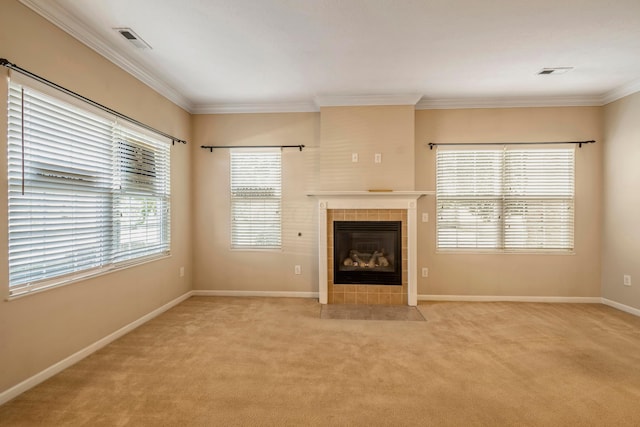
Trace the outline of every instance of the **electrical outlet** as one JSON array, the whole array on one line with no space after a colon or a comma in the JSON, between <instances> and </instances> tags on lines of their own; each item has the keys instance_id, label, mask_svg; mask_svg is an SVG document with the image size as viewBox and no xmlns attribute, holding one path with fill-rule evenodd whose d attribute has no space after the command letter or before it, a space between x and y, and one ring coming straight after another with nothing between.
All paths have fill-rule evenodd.
<instances>
[{"instance_id":1,"label":"electrical outlet","mask_svg":"<svg viewBox=\"0 0 640 427\"><path fill-rule=\"evenodd\" d=\"M358 158L358 153L352 153L352 162L357 163L359 161Z\"/></svg>"},{"instance_id":2,"label":"electrical outlet","mask_svg":"<svg viewBox=\"0 0 640 427\"><path fill-rule=\"evenodd\" d=\"M301 273L301 266L299 265L295 265L294 269L294 273L297 275L300 275Z\"/></svg>"},{"instance_id":3,"label":"electrical outlet","mask_svg":"<svg viewBox=\"0 0 640 427\"><path fill-rule=\"evenodd\" d=\"M179 271L179 275L180 277L184 277L184 267L180 267Z\"/></svg>"},{"instance_id":4,"label":"electrical outlet","mask_svg":"<svg viewBox=\"0 0 640 427\"><path fill-rule=\"evenodd\" d=\"M623 275L623 285L626 286L631 286L631 276L629 275Z\"/></svg>"},{"instance_id":5,"label":"electrical outlet","mask_svg":"<svg viewBox=\"0 0 640 427\"><path fill-rule=\"evenodd\" d=\"M382 154L380 153L375 153L374 158L374 162L377 163L381 163L382 161Z\"/></svg>"},{"instance_id":6,"label":"electrical outlet","mask_svg":"<svg viewBox=\"0 0 640 427\"><path fill-rule=\"evenodd\" d=\"M427 213L422 213L422 222L428 222L429 220L429 214Z\"/></svg>"},{"instance_id":7,"label":"electrical outlet","mask_svg":"<svg viewBox=\"0 0 640 427\"><path fill-rule=\"evenodd\" d=\"M428 277L428 268L422 268L422 269L421 273L422 277Z\"/></svg>"}]
</instances>

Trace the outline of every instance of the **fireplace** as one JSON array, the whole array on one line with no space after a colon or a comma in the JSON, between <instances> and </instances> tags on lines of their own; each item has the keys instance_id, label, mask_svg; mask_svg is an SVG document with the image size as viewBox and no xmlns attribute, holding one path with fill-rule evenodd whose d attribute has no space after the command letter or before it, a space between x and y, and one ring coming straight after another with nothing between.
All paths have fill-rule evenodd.
<instances>
[{"instance_id":1,"label":"fireplace","mask_svg":"<svg viewBox=\"0 0 640 427\"><path fill-rule=\"evenodd\" d=\"M334 221L334 269L334 284L359 284L402 285L402 246L401 241L402 221Z\"/></svg>"},{"instance_id":2,"label":"fireplace","mask_svg":"<svg viewBox=\"0 0 640 427\"><path fill-rule=\"evenodd\" d=\"M386 192L364 191L339 191L335 192L319 192L313 195L318 198L318 226L319 234L318 269L319 283L318 295L320 304L389 304L394 305L407 304L413 306L417 305L417 200L422 196L434 192L414 191L394 191ZM400 262L396 262L400 269L402 278L402 286L389 286L385 284L338 284L334 283L335 274L334 243L334 223L343 221L391 222L396 221L401 222ZM385 251L390 250L385 246Z\"/></svg>"}]
</instances>

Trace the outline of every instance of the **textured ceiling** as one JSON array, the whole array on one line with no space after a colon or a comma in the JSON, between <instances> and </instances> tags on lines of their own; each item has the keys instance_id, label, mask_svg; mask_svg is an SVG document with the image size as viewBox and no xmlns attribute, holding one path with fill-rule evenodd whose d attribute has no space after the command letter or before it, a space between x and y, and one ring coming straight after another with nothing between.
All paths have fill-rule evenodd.
<instances>
[{"instance_id":1,"label":"textured ceiling","mask_svg":"<svg viewBox=\"0 0 640 427\"><path fill-rule=\"evenodd\" d=\"M314 100L340 96L357 103L363 99L378 99L394 95L418 95L423 104L469 106L493 103L508 105L594 105L640 89L640 0L539 0L534 2L514 0L176 0L23 0L21 1L190 111L302 110L315 108ZM153 47L149 50L137 50L114 31L114 27L130 27ZM542 67L576 67L564 75L538 76Z\"/></svg>"}]
</instances>

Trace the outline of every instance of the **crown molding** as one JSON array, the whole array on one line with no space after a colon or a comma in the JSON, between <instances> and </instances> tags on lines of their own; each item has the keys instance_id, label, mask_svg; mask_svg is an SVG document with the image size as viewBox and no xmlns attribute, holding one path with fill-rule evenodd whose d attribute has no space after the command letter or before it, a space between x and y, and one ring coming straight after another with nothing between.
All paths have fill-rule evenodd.
<instances>
[{"instance_id":1,"label":"crown molding","mask_svg":"<svg viewBox=\"0 0 640 427\"><path fill-rule=\"evenodd\" d=\"M340 95L336 96L330 95L319 95L315 97L315 104L319 107L353 106L370 106L393 105L416 105L422 96L421 94L394 94L390 95Z\"/></svg>"},{"instance_id":2,"label":"crown molding","mask_svg":"<svg viewBox=\"0 0 640 427\"><path fill-rule=\"evenodd\" d=\"M455 98L433 99L424 98L417 103L416 110L439 109L461 109L484 108L509 108L532 107L558 107L581 106L602 106L602 96L570 96L568 97L533 97L469 98Z\"/></svg>"},{"instance_id":3,"label":"crown molding","mask_svg":"<svg viewBox=\"0 0 640 427\"><path fill-rule=\"evenodd\" d=\"M499 97L477 98L444 98L436 99L422 98L421 94L363 95L343 95L339 96L325 95L316 96L313 102L298 102L219 104L195 104L187 97L149 71L137 61L115 50L99 35L76 17L65 10L54 1L40 0L20 0L18 1L110 61L180 107L193 114L271 113L282 112L318 112L320 107L347 106L415 105L416 110L439 109L544 107L601 106L640 91L640 79L628 83L603 94L594 96L544 97Z\"/></svg>"},{"instance_id":4,"label":"crown molding","mask_svg":"<svg viewBox=\"0 0 640 427\"><path fill-rule=\"evenodd\" d=\"M198 104L193 107L191 112L194 114L231 114L254 113L285 113L308 112L318 112L318 109L313 102L305 102L276 103L249 103L227 104Z\"/></svg>"},{"instance_id":5,"label":"crown molding","mask_svg":"<svg viewBox=\"0 0 640 427\"><path fill-rule=\"evenodd\" d=\"M610 91L605 94L602 98L602 105L608 104L622 98L640 91L640 78Z\"/></svg>"},{"instance_id":6,"label":"crown molding","mask_svg":"<svg viewBox=\"0 0 640 427\"><path fill-rule=\"evenodd\" d=\"M193 106L189 99L145 69L142 65L112 49L102 38L74 16L63 9L54 2L50 1L28 0L18 0L24 5L72 36L96 52L138 79L157 92L188 112L192 112Z\"/></svg>"}]
</instances>

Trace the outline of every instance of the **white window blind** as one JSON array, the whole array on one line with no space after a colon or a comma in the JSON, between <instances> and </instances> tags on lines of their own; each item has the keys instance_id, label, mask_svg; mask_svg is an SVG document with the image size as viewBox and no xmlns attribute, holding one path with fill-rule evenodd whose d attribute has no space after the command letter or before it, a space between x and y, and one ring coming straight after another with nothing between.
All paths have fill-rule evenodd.
<instances>
[{"instance_id":1,"label":"white window blind","mask_svg":"<svg viewBox=\"0 0 640 427\"><path fill-rule=\"evenodd\" d=\"M574 149L516 149L507 148L499 150L438 150L436 163L437 225L437 249L481 249L512 251L545 250L573 251L574 223Z\"/></svg>"},{"instance_id":2,"label":"white window blind","mask_svg":"<svg viewBox=\"0 0 640 427\"><path fill-rule=\"evenodd\" d=\"M169 144L120 125L113 119L89 112L50 96L12 82L9 88L8 117L9 284L11 296L63 283L78 277L97 273L121 266L122 262L149 256L167 254L169 249Z\"/></svg>"},{"instance_id":3,"label":"white window blind","mask_svg":"<svg viewBox=\"0 0 640 427\"><path fill-rule=\"evenodd\" d=\"M237 249L276 249L281 247L281 153L279 149L245 151L239 149L230 151L231 191L231 247Z\"/></svg>"},{"instance_id":4,"label":"white window blind","mask_svg":"<svg viewBox=\"0 0 640 427\"><path fill-rule=\"evenodd\" d=\"M116 263L155 254L168 253L170 240L170 146L166 143L158 141L141 132L135 132L130 129L120 126L114 132L116 170L113 196L114 230L112 261Z\"/></svg>"}]
</instances>

